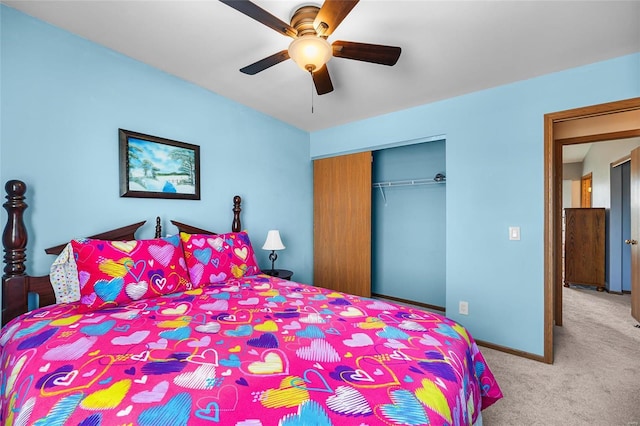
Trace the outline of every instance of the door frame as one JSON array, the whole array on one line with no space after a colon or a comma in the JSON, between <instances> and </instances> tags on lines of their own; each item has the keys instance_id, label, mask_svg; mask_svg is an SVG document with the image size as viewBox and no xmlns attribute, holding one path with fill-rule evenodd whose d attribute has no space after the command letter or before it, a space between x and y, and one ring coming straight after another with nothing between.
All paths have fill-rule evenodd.
<instances>
[{"instance_id":1,"label":"door frame","mask_svg":"<svg viewBox=\"0 0 640 426\"><path fill-rule=\"evenodd\" d=\"M545 196L544 217L544 362L553 364L553 325L562 326L562 147L566 145L614 140L640 136L640 127L636 129L589 135L563 139L554 139L554 124L565 121L640 109L640 97L630 99L562 111L544 115L544 190Z\"/></svg>"}]
</instances>

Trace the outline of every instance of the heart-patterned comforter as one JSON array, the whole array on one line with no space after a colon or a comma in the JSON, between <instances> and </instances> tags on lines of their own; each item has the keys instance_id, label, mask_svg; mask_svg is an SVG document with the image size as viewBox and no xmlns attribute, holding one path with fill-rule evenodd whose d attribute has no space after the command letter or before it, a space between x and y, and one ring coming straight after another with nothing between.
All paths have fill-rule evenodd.
<instances>
[{"instance_id":1,"label":"heart-patterned comforter","mask_svg":"<svg viewBox=\"0 0 640 426\"><path fill-rule=\"evenodd\" d=\"M2 423L12 425L243 425L416 425L473 424L481 410L502 397L501 391L470 334L460 325L437 314L261 275L147 300L122 307L79 314L76 304L61 304L35 310L10 322L0 333Z\"/></svg>"}]
</instances>

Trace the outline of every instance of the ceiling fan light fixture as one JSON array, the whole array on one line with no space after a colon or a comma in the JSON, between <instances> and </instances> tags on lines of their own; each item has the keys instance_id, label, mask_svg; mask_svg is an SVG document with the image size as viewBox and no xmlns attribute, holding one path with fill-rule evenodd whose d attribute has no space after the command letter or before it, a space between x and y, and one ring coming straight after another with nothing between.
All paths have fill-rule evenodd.
<instances>
[{"instance_id":1,"label":"ceiling fan light fixture","mask_svg":"<svg viewBox=\"0 0 640 426\"><path fill-rule=\"evenodd\" d=\"M323 38L309 34L297 38L292 41L288 49L289 57L302 69L306 71L313 72L322 68L332 57L332 46Z\"/></svg>"}]
</instances>

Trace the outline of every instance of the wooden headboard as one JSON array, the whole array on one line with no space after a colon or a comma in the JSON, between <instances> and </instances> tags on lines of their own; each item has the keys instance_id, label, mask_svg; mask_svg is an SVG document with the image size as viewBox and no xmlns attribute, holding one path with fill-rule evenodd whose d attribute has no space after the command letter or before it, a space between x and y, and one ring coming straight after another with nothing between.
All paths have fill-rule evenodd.
<instances>
[{"instance_id":1,"label":"wooden headboard","mask_svg":"<svg viewBox=\"0 0 640 426\"><path fill-rule=\"evenodd\" d=\"M2 279L2 326L14 318L28 311L28 293L38 293L40 306L55 304L55 295L48 275L40 276L29 276L26 272L26 252L28 237L24 217L24 211L28 206L25 201L27 188L26 184L19 180L8 180L5 185L7 202L2 205L7 210L8 216L2 239L4 250L4 273ZM90 236L90 238L115 241L122 240L134 240L136 231L147 221L141 221L136 223ZM240 217L241 209L241 197L236 195L233 199L233 219L231 228L232 232L238 232L242 229ZM214 232L172 220L171 223L177 227L179 232L216 234ZM61 253L67 242L44 250L48 254L57 255ZM156 217L155 237L159 238L162 234L161 218Z\"/></svg>"}]
</instances>

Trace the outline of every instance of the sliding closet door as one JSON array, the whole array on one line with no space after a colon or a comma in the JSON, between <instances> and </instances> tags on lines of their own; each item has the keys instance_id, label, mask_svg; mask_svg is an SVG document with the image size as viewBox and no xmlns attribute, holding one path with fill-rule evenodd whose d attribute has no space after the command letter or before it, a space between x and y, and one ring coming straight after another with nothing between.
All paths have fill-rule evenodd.
<instances>
[{"instance_id":1,"label":"sliding closet door","mask_svg":"<svg viewBox=\"0 0 640 426\"><path fill-rule=\"evenodd\" d=\"M631 153L631 181L630 185L631 223L631 231L630 242L637 241L631 244L631 314L633 318L640 322L640 245L636 242L640 240L640 148L636 148Z\"/></svg>"},{"instance_id":2,"label":"sliding closet door","mask_svg":"<svg viewBox=\"0 0 640 426\"><path fill-rule=\"evenodd\" d=\"M371 292L371 169L371 152L360 153L323 159L314 161L314 285L370 298Z\"/></svg>"}]
</instances>

